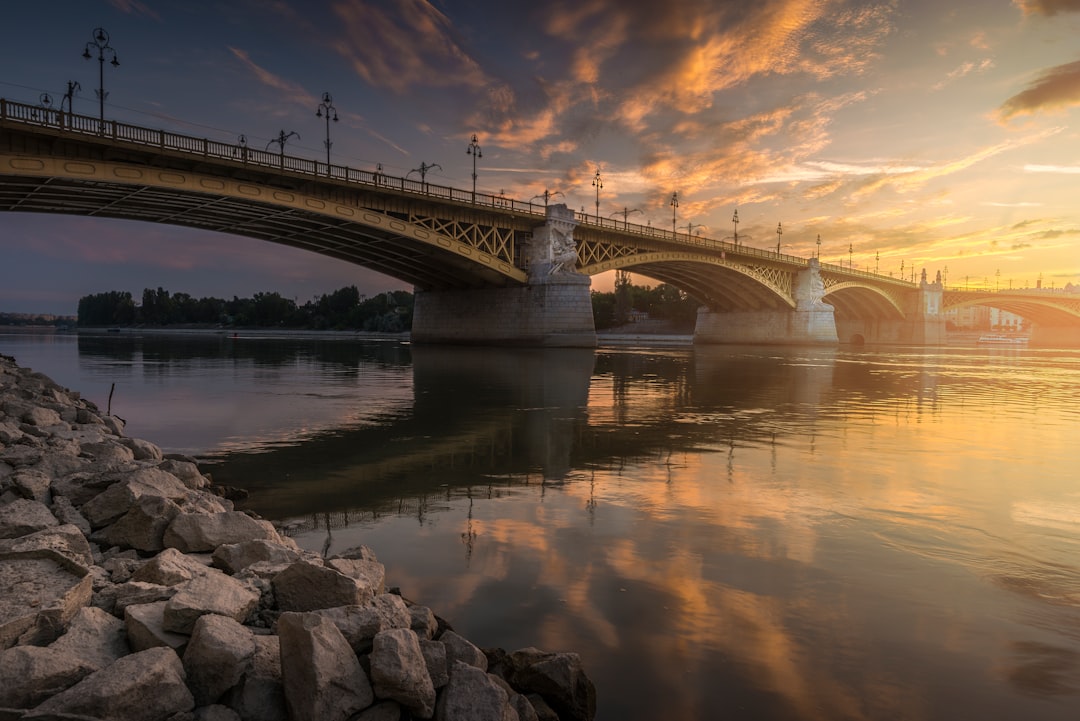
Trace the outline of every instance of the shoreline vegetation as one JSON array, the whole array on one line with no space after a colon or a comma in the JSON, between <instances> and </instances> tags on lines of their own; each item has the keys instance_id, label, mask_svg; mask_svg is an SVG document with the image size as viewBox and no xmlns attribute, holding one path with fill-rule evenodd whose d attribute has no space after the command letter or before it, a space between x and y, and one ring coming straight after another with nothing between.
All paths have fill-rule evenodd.
<instances>
[{"instance_id":1,"label":"shoreline vegetation","mask_svg":"<svg viewBox=\"0 0 1080 721\"><path fill-rule=\"evenodd\" d=\"M328 557L301 549L281 528L235 506L243 492L215 485L191 457L163 453L157 445L123 435L124 422L8 356L0 355L0 719L58 718L187 721L210 718L249 721L417 719L534 721L592 721L597 694L576 653L478 648L430 610L387 586L387 571L369 547L359 546Z\"/></svg>"}]
</instances>

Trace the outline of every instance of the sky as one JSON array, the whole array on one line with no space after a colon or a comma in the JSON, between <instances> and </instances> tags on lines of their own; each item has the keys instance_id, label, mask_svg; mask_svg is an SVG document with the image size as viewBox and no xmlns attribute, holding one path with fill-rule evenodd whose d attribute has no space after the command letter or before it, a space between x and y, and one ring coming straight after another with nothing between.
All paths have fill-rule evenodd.
<instances>
[{"instance_id":1,"label":"sky","mask_svg":"<svg viewBox=\"0 0 1080 721\"><path fill-rule=\"evenodd\" d=\"M1018 287L1080 285L1080 0L547 0L62 0L4 4L5 41L0 46L0 97L36 104L45 92L58 104L71 80L79 83L74 111L97 115L98 61L81 57L96 27L106 29L120 66L105 65L106 118L229 142L244 134L253 148L289 132L288 154L325 159L326 124L315 113L327 91L340 121L330 124L332 162L399 176L429 164L428 182L470 188L474 157L465 152L477 134L477 189L526 200L550 191L554 201L595 214L598 170L600 215L671 228L671 194L678 192L678 227L720 240L738 233L740 242L808 258L819 250L822 260L909 277L912 267L943 275L948 286ZM257 240L158 224L24 213L0 213L0 312L74 314L83 294L161 287L202 298L277 292L300 303L350 284L367 294L408 287L403 282L339 261ZM593 288L608 290L612 279L600 276Z\"/></svg>"}]
</instances>

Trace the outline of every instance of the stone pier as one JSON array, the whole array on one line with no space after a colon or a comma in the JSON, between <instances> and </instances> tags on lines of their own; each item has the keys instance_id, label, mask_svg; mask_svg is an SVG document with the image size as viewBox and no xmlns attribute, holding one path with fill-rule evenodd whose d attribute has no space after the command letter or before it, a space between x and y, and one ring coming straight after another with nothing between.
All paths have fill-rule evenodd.
<instances>
[{"instance_id":1,"label":"stone pier","mask_svg":"<svg viewBox=\"0 0 1080 721\"><path fill-rule=\"evenodd\" d=\"M694 337L695 344L772 344L795 345L837 345L838 339L833 307L823 301L824 289L817 258L811 260L808 268L798 274L794 291L797 307L790 309L717 313L707 308L701 308L698 313Z\"/></svg>"},{"instance_id":2,"label":"stone pier","mask_svg":"<svg viewBox=\"0 0 1080 721\"><path fill-rule=\"evenodd\" d=\"M576 272L577 250L572 233L577 224L572 211L562 204L548 206L546 223L536 228L530 239L523 244L522 255L528 271L528 284L519 287L440 291L416 291L411 339L414 343L557 347L595 347L597 342L592 311L589 277Z\"/></svg>"},{"instance_id":3,"label":"stone pier","mask_svg":"<svg viewBox=\"0 0 1080 721\"><path fill-rule=\"evenodd\" d=\"M907 345L942 345L947 342L946 323L942 311L943 284L939 273L934 282L928 282L924 269L919 288L907 296L903 318L846 318L837 320L837 330L840 342L858 345L863 343Z\"/></svg>"}]
</instances>

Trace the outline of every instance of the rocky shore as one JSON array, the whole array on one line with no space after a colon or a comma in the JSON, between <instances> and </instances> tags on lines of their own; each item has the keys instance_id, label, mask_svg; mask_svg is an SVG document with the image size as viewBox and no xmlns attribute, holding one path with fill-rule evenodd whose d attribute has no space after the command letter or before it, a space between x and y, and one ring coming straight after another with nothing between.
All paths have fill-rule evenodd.
<instances>
[{"instance_id":1,"label":"rocky shore","mask_svg":"<svg viewBox=\"0 0 1080 721\"><path fill-rule=\"evenodd\" d=\"M589 721L595 714L595 691L576 653L478 648L430 610L386 588L385 570L368 547L358 547L329 558L303 550L269 522L235 509L191 458L166 454L149 442L123 436L123 423L46 377L0 355L0 720L221 721L396 721L434 718L443 721Z\"/></svg>"}]
</instances>

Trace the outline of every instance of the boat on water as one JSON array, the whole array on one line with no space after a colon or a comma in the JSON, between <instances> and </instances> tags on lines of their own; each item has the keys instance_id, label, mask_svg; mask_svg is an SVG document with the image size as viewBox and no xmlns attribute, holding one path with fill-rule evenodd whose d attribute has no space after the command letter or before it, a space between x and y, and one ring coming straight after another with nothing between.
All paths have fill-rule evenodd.
<instances>
[{"instance_id":1,"label":"boat on water","mask_svg":"<svg viewBox=\"0 0 1080 721\"><path fill-rule=\"evenodd\" d=\"M996 345L1016 345L1027 344L1029 339L1025 336L1013 336L997 334L991 335L983 335L978 338L977 344Z\"/></svg>"}]
</instances>

